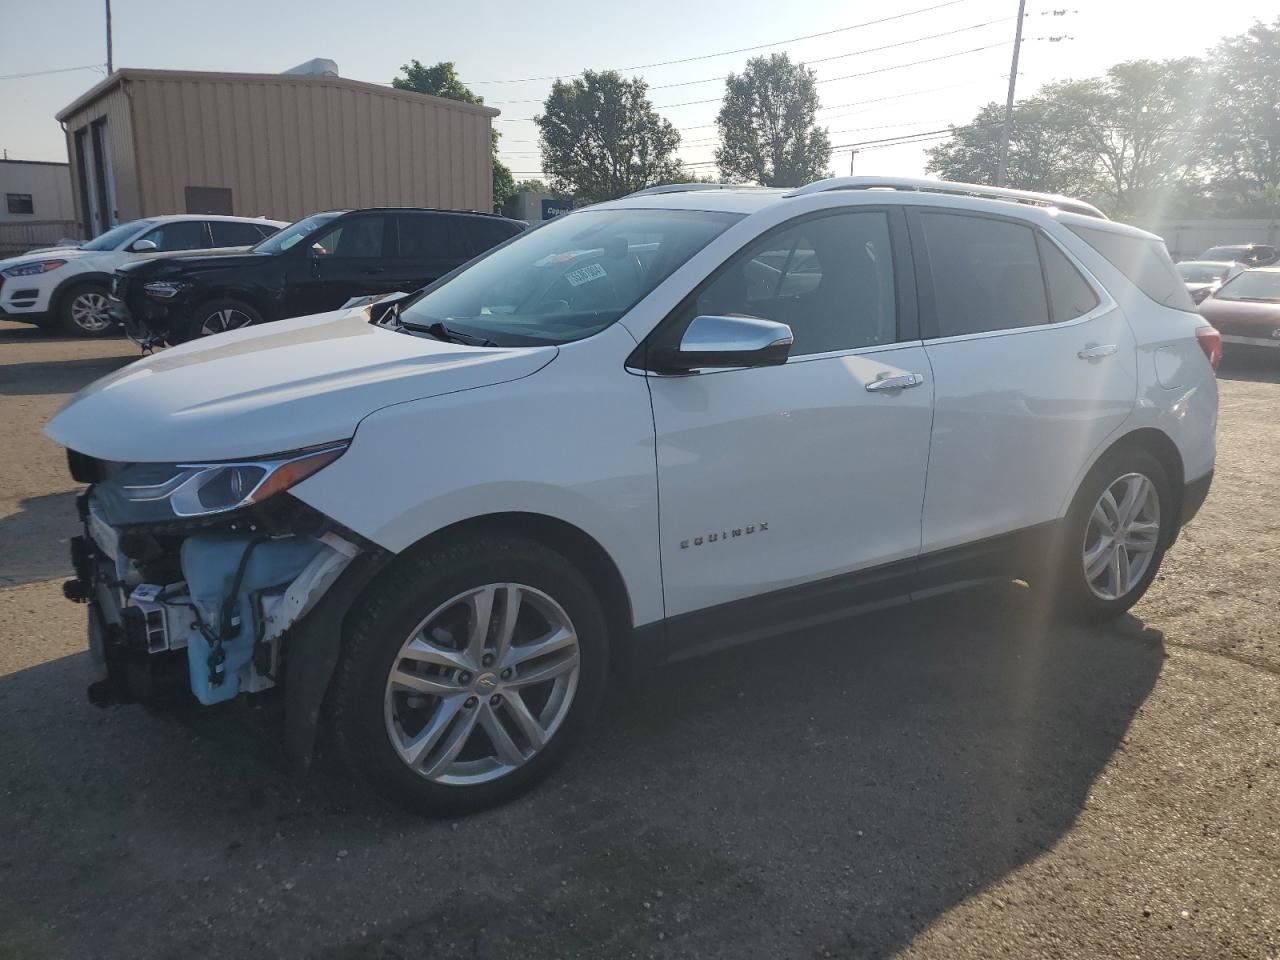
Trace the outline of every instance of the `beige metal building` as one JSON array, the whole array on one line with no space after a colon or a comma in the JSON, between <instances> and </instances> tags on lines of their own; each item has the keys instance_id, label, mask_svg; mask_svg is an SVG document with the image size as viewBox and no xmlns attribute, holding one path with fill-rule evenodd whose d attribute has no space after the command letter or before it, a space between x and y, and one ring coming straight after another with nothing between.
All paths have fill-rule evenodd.
<instances>
[{"instance_id":1,"label":"beige metal building","mask_svg":"<svg viewBox=\"0 0 1280 960\"><path fill-rule=\"evenodd\" d=\"M144 216L189 212L229 214L291 220L322 210L385 205L423 206L478 211L492 210L491 125L498 110L328 75L250 74L124 69L113 73L56 115L66 132L77 218L91 237L113 224Z\"/></svg>"},{"instance_id":2,"label":"beige metal building","mask_svg":"<svg viewBox=\"0 0 1280 960\"><path fill-rule=\"evenodd\" d=\"M0 159L0 247L0 257L12 255L37 246L51 245L62 239L79 239L80 231L74 207L68 163L8 159Z\"/></svg>"}]
</instances>

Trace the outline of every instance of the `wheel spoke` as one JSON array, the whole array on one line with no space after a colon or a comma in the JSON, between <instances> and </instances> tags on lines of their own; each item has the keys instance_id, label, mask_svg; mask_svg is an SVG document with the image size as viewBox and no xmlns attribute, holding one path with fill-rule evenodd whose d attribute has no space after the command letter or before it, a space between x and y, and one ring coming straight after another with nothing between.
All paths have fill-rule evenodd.
<instances>
[{"instance_id":1,"label":"wheel spoke","mask_svg":"<svg viewBox=\"0 0 1280 960\"><path fill-rule=\"evenodd\" d=\"M1115 541L1110 537L1104 536L1099 538L1097 545L1086 552L1084 556L1085 575L1088 580L1093 581L1106 569L1111 559L1111 555L1115 547Z\"/></svg>"},{"instance_id":2,"label":"wheel spoke","mask_svg":"<svg viewBox=\"0 0 1280 960\"><path fill-rule=\"evenodd\" d=\"M542 637L527 644L522 644L510 647L505 658L498 661L503 668L515 667L529 661L576 645L577 641L576 635L572 630L561 627L557 627Z\"/></svg>"},{"instance_id":3,"label":"wheel spoke","mask_svg":"<svg viewBox=\"0 0 1280 960\"><path fill-rule=\"evenodd\" d=\"M522 603L522 592L516 585L508 584L502 588L503 602L495 641L494 658L496 663L503 664L511 646Z\"/></svg>"},{"instance_id":4,"label":"wheel spoke","mask_svg":"<svg viewBox=\"0 0 1280 960\"><path fill-rule=\"evenodd\" d=\"M431 642L419 635L403 647L400 654L402 658L409 659L428 664L461 670L471 670L473 665L463 652L449 649Z\"/></svg>"},{"instance_id":5,"label":"wheel spoke","mask_svg":"<svg viewBox=\"0 0 1280 960\"><path fill-rule=\"evenodd\" d=\"M443 739L443 744L440 750L424 767L424 773L429 778L438 777L446 771L469 740L476 724L478 708L464 708L459 711L453 724L449 727L447 735Z\"/></svg>"},{"instance_id":6,"label":"wheel spoke","mask_svg":"<svg viewBox=\"0 0 1280 960\"><path fill-rule=\"evenodd\" d=\"M540 662L526 672L519 673L505 683L508 688L520 688L550 681L575 669L579 661L579 655L576 646L560 655Z\"/></svg>"},{"instance_id":7,"label":"wheel spoke","mask_svg":"<svg viewBox=\"0 0 1280 960\"><path fill-rule=\"evenodd\" d=\"M496 751L498 759L510 766L517 766L523 764L526 758L492 708L487 703L482 709L479 719L479 723L488 735Z\"/></svg>"},{"instance_id":8,"label":"wheel spoke","mask_svg":"<svg viewBox=\"0 0 1280 960\"><path fill-rule=\"evenodd\" d=\"M441 701L428 724L407 742L400 745L400 750L406 761L412 767L417 767L425 755L435 747L444 732L460 711L465 698L460 695Z\"/></svg>"},{"instance_id":9,"label":"wheel spoke","mask_svg":"<svg viewBox=\"0 0 1280 960\"><path fill-rule=\"evenodd\" d=\"M470 614L469 631L466 650L468 656L474 663L479 664L484 653L492 617L496 585L489 585L470 594L467 598Z\"/></svg>"},{"instance_id":10,"label":"wheel spoke","mask_svg":"<svg viewBox=\"0 0 1280 960\"><path fill-rule=\"evenodd\" d=\"M1145 477L1136 474L1124 478L1125 489L1118 508L1118 528L1124 529L1136 515L1145 499L1146 490L1148 482Z\"/></svg>"},{"instance_id":11,"label":"wheel spoke","mask_svg":"<svg viewBox=\"0 0 1280 960\"><path fill-rule=\"evenodd\" d=\"M1126 530L1126 545L1132 549L1150 553L1156 547L1160 526L1158 522L1150 521L1132 521Z\"/></svg>"},{"instance_id":12,"label":"wheel spoke","mask_svg":"<svg viewBox=\"0 0 1280 960\"><path fill-rule=\"evenodd\" d=\"M451 696L462 692L466 688L454 681L439 677L416 674L398 667L393 669L390 679L392 687L414 693L432 696Z\"/></svg>"},{"instance_id":13,"label":"wheel spoke","mask_svg":"<svg viewBox=\"0 0 1280 960\"><path fill-rule=\"evenodd\" d=\"M521 733L535 752L543 747L546 742L546 731L538 720L528 708L519 692L511 689L503 702L508 713L515 722Z\"/></svg>"},{"instance_id":14,"label":"wheel spoke","mask_svg":"<svg viewBox=\"0 0 1280 960\"><path fill-rule=\"evenodd\" d=\"M1108 521L1108 528L1113 530L1117 528L1119 524L1120 513L1118 505L1110 488L1109 488L1100 499L1096 509L1101 508L1107 517Z\"/></svg>"},{"instance_id":15,"label":"wheel spoke","mask_svg":"<svg viewBox=\"0 0 1280 960\"><path fill-rule=\"evenodd\" d=\"M1114 521L1112 517L1104 507L1103 503L1100 501L1094 508L1092 515L1092 521L1098 526L1100 530L1106 533L1110 533L1114 532Z\"/></svg>"}]
</instances>

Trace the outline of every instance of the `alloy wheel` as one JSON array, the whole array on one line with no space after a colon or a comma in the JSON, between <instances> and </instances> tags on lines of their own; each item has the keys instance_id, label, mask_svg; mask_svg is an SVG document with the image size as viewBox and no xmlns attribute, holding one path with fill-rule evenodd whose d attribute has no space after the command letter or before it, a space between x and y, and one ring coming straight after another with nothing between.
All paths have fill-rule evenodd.
<instances>
[{"instance_id":1,"label":"alloy wheel","mask_svg":"<svg viewBox=\"0 0 1280 960\"><path fill-rule=\"evenodd\" d=\"M1149 478L1139 473L1128 473L1113 481L1103 492L1093 509L1085 533L1082 558L1085 578L1092 592L1102 600L1117 600L1128 594L1143 580L1154 558L1160 539L1160 502L1157 489Z\"/></svg>"},{"instance_id":2,"label":"alloy wheel","mask_svg":"<svg viewBox=\"0 0 1280 960\"><path fill-rule=\"evenodd\" d=\"M215 311L207 316L203 322L200 331L202 337L246 326L253 322L253 318L248 314L238 309L232 307Z\"/></svg>"},{"instance_id":3,"label":"alloy wheel","mask_svg":"<svg viewBox=\"0 0 1280 960\"><path fill-rule=\"evenodd\" d=\"M432 782L449 785L480 784L501 778L533 759L554 737L571 708L581 672L578 636L565 610L544 593L526 585L496 582L461 593L439 606L417 626L399 650L386 681L384 703L385 729L400 759L416 773Z\"/></svg>"},{"instance_id":4,"label":"alloy wheel","mask_svg":"<svg viewBox=\"0 0 1280 960\"><path fill-rule=\"evenodd\" d=\"M107 329L113 321L108 313L108 300L104 294L93 291L86 291L76 296L70 306L70 312L73 323L80 329L90 333L99 333Z\"/></svg>"}]
</instances>

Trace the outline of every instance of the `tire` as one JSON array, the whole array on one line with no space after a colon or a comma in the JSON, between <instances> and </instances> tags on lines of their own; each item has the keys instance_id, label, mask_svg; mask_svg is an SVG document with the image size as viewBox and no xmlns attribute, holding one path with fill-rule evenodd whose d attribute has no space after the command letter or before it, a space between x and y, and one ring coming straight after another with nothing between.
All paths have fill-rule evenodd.
<instances>
[{"instance_id":1,"label":"tire","mask_svg":"<svg viewBox=\"0 0 1280 960\"><path fill-rule=\"evenodd\" d=\"M497 534L451 540L403 557L347 615L343 647L329 699L329 720L338 750L353 773L414 812L432 816L468 814L512 800L546 777L585 730L602 700L608 668L609 646L604 612L583 576L565 558L540 543L515 536ZM502 655L504 630L510 609L518 610L511 641ZM472 632L476 622L487 623L486 631ZM573 644L562 635L565 618Z\"/></svg>"},{"instance_id":2,"label":"tire","mask_svg":"<svg viewBox=\"0 0 1280 960\"><path fill-rule=\"evenodd\" d=\"M261 323L263 317L254 307L242 301L231 298L217 298L198 305L191 313L183 327L179 342L185 342L214 334Z\"/></svg>"},{"instance_id":3,"label":"tire","mask_svg":"<svg viewBox=\"0 0 1280 960\"><path fill-rule=\"evenodd\" d=\"M108 290L104 284L88 281L71 285L59 298L56 314L56 332L77 337L102 337L111 334L116 326L115 321L106 317L104 312L108 305Z\"/></svg>"},{"instance_id":4,"label":"tire","mask_svg":"<svg viewBox=\"0 0 1280 960\"><path fill-rule=\"evenodd\" d=\"M1076 495L1061 528L1052 578L1055 606L1065 618L1097 622L1120 617L1142 598L1157 574L1177 520L1172 487L1165 470L1153 455L1141 448L1131 447L1110 451L1091 469ZM1125 546L1116 549L1115 523L1126 524ZM1119 513L1102 502L1107 493Z\"/></svg>"}]
</instances>

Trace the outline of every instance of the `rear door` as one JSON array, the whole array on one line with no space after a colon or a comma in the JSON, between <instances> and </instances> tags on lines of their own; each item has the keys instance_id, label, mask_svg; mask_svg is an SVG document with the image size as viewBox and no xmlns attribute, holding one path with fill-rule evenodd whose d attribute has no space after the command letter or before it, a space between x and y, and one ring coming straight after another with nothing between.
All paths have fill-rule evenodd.
<instances>
[{"instance_id":1,"label":"rear door","mask_svg":"<svg viewBox=\"0 0 1280 960\"><path fill-rule=\"evenodd\" d=\"M1122 312L1088 272L1039 228L1019 219L916 207L908 214L919 279L922 333L935 384L935 409L923 516L922 549L926 557L964 544L977 564L997 561L1007 533L1031 536L1060 515L1071 496L1082 465L1131 412L1136 398L1135 341ZM933 560L921 560L926 587ZM952 579L958 571L946 569L937 579Z\"/></svg>"},{"instance_id":2,"label":"rear door","mask_svg":"<svg viewBox=\"0 0 1280 960\"><path fill-rule=\"evenodd\" d=\"M470 248L459 218L445 213L409 211L396 214L398 249L396 257L386 265L394 289L409 291L415 290L439 278L471 258Z\"/></svg>"},{"instance_id":3,"label":"rear door","mask_svg":"<svg viewBox=\"0 0 1280 960\"><path fill-rule=\"evenodd\" d=\"M651 336L675 343L696 315L747 315L788 323L795 337L789 360L781 366L703 371L677 376L649 375L657 440L662 566L667 617L694 612L749 598L765 607L747 615L776 621L830 616L868 599L861 587L893 592L891 570L906 585L920 546L920 523L932 412L932 384L926 357L916 335L915 296L904 220L899 210L859 207L800 218L769 231L727 262ZM877 567L888 581L844 576ZM698 618L689 639L719 630Z\"/></svg>"}]
</instances>

